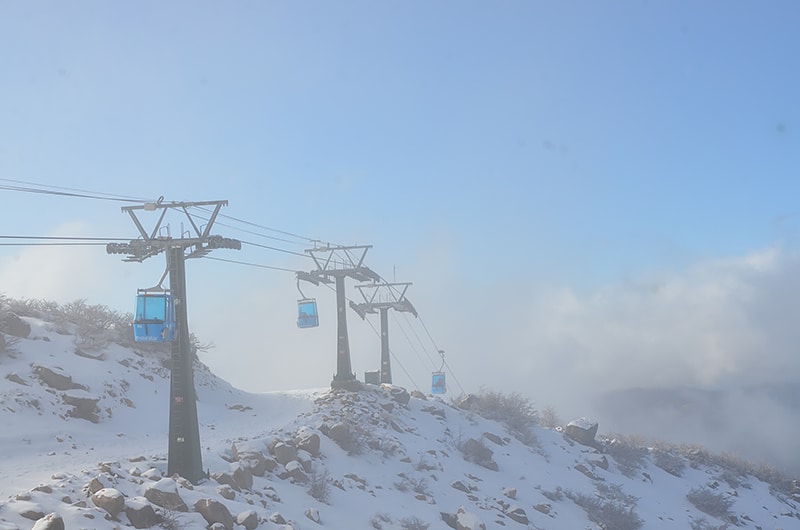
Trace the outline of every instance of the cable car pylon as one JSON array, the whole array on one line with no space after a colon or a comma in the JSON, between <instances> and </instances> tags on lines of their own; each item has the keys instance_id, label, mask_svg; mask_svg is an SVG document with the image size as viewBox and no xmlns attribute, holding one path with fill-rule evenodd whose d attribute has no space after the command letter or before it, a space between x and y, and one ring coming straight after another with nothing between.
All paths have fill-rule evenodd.
<instances>
[{"instance_id":1,"label":"cable car pylon","mask_svg":"<svg viewBox=\"0 0 800 530\"><path fill-rule=\"evenodd\" d=\"M202 463L193 369L194 353L191 347L188 324L186 292L185 260L204 256L217 248L241 249L241 241L210 234L211 228L222 206L227 205L227 201L185 202L173 202L165 203L162 196L158 201L136 206L122 207L122 211L130 215L141 237L126 243L110 243L105 247L108 254L125 254L123 261L141 261L165 252L170 283L170 295L174 302L175 326L171 349L171 379L170 386L168 475L177 474L195 484L206 477ZM193 237L170 238L168 227L161 227L168 210L179 210L185 214L194 232ZM203 230L199 229L187 208L195 206L214 206L214 210ZM153 230L148 233L138 219L135 212L140 211L161 211ZM167 236L162 235L165 228Z\"/></svg>"},{"instance_id":2,"label":"cable car pylon","mask_svg":"<svg viewBox=\"0 0 800 530\"><path fill-rule=\"evenodd\" d=\"M316 265L316 269L309 272L300 271L296 272L298 280L304 280L315 284L324 283L335 283L337 310L337 370L331 383L331 388L338 388L350 390L357 390L362 387L352 370L346 315L345 277L349 277L361 282L374 281L380 281L380 276L364 265L364 259L371 245L357 246L331 246L327 245L305 250L311 257Z\"/></svg>"},{"instance_id":3,"label":"cable car pylon","mask_svg":"<svg viewBox=\"0 0 800 530\"><path fill-rule=\"evenodd\" d=\"M376 283L355 286L360 292L365 302L358 304L351 301L350 306L362 319L366 319L366 314L380 312L381 334L381 356L380 383L392 384L388 328L388 309L404 312L410 312L416 317L417 313L410 301L404 296L411 283L405 283Z\"/></svg>"}]
</instances>

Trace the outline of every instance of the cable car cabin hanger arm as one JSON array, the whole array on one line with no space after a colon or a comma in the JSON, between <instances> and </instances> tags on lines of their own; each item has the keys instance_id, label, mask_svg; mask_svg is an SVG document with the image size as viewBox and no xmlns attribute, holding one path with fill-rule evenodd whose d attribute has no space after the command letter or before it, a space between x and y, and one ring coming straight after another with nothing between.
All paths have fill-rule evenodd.
<instances>
[{"instance_id":1,"label":"cable car cabin hanger arm","mask_svg":"<svg viewBox=\"0 0 800 530\"><path fill-rule=\"evenodd\" d=\"M121 208L122 212L127 212L131 217L144 240L150 240L155 239L168 209L179 209L183 211L195 232L196 237L202 239L207 238L222 206L228 206L228 200L189 202L163 202L163 195L157 201L134 206L126 206ZM214 209L202 233L186 208L196 206L214 206ZM148 234L134 212L138 210L150 211L154 211L159 209L163 210L151 234Z\"/></svg>"}]
</instances>

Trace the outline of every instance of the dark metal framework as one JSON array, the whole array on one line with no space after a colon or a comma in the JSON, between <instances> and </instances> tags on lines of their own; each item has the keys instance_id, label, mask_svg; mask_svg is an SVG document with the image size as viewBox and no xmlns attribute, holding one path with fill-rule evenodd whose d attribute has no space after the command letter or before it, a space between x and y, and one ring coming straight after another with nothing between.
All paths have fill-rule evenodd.
<instances>
[{"instance_id":1,"label":"dark metal framework","mask_svg":"<svg viewBox=\"0 0 800 530\"><path fill-rule=\"evenodd\" d=\"M163 203L163 197L156 202L137 206L122 207L122 211L130 215L142 238L125 243L109 243L106 248L108 254L126 254L122 261L141 261L165 251L170 282L170 290L174 298L176 323L171 352L171 376L170 393L168 475L178 474L194 484L207 476L203 471L193 371L194 352L191 345L188 324L186 293L185 260L204 256L216 248L242 249L240 241L210 234L211 228L222 206L226 206L228 201L184 202ZM169 209L180 210L185 214L193 231L180 234L181 238L170 238L168 227L162 226L166 213ZM214 205L214 211L204 227L200 229L187 208ZM146 231L135 214L138 210L149 211L162 210L152 232Z\"/></svg>"},{"instance_id":2,"label":"dark metal framework","mask_svg":"<svg viewBox=\"0 0 800 530\"><path fill-rule=\"evenodd\" d=\"M380 383L392 384L388 328L388 309L404 312L409 312L416 317L417 313L415 308L405 296L407 290L411 283L376 283L356 286L365 301L359 304L351 301L349 306L364 320L367 313L374 314L380 311L381 335L381 358Z\"/></svg>"},{"instance_id":3,"label":"dark metal framework","mask_svg":"<svg viewBox=\"0 0 800 530\"><path fill-rule=\"evenodd\" d=\"M311 256L317 268L310 272L297 271L297 278L317 285L335 283L337 306L337 369L331 384L331 388L357 389L360 385L352 369L346 318L345 278L349 277L362 282L372 281L377 282L381 279L379 275L364 265L364 259L371 245L361 246L337 246L333 246L315 247L304 251Z\"/></svg>"}]
</instances>

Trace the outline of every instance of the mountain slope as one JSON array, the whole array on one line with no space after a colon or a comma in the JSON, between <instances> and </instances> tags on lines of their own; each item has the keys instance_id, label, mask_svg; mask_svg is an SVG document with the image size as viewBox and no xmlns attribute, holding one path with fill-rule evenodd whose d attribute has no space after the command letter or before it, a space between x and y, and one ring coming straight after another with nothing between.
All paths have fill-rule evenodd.
<instances>
[{"instance_id":1,"label":"mountain slope","mask_svg":"<svg viewBox=\"0 0 800 530\"><path fill-rule=\"evenodd\" d=\"M526 444L514 437L505 425L431 397L396 387L367 385L358 393L323 389L284 393L250 394L235 389L197 363L196 378L203 461L211 476L195 486L177 477L166 477L168 374L165 350L130 348L102 341L89 348L76 329L51 323L45 316L24 318L31 332L0 356L0 452L0 529L45 527L46 514L57 513L67 528L117 528L124 527L203 528L213 519L221 527L304 529L421 528L653 528L723 528L727 524L745 528L800 528L796 497L705 453L683 454L666 449L637 447L624 440L587 440L584 446L559 429L534 428Z\"/></svg>"}]
</instances>

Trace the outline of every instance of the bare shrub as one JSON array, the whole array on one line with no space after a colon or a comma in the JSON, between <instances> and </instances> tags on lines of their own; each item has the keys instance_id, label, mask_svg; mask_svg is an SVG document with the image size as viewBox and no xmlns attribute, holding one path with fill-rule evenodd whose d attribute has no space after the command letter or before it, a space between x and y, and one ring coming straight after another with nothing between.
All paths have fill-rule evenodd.
<instances>
[{"instance_id":1,"label":"bare shrub","mask_svg":"<svg viewBox=\"0 0 800 530\"><path fill-rule=\"evenodd\" d=\"M542 493L545 497L554 502L562 501L564 497L564 492L559 485L554 491L543 490Z\"/></svg>"},{"instance_id":2,"label":"bare shrub","mask_svg":"<svg viewBox=\"0 0 800 530\"><path fill-rule=\"evenodd\" d=\"M427 530L430 525L425 523L419 519L415 516L414 516L401 519L400 525L403 530Z\"/></svg>"},{"instance_id":3,"label":"bare shrub","mask_svg":"<svg viewBox=\"0 0 800 530\"><path fill-rule=\"evenodd\" d=\"M309 484L308 493L315 499L320 502L327 504L330 498L332 480L327 469L320 472L315 468L312 472L309 478Z\"/></svg>"},{"instance_id":4,"label":"bare shrub","mask_svg":"<svg viewBox=\"0 0 800 530\"><path fill-rule=\"evenodd\" d=\"M713 517L721 518L730 514L730 509L733 504L733 499L722 493L717 493L705 487L699 487L691 489L686 497L697 509Z\"/></svg>"},{"instance_id":5,"label":"bare shrub","mask_svg":"<svg viewBox=\"0 0 800 530\"><path fill-rule=\"evenodd\" d=\"M410 490L417 494L430 495L431 493L428 487L427 481L423 478L410 477L401 472L399 475L401 479L399 482L394 482L394 487L399 491L405 492Z\"/></svg>"},{"instance_id":6,"label":"bare shrub","mask_svg":"<svg viewBox=\"0 0 800 530\"><path fill-rule=\"evenodd\" d=\"M606 448L610 456L614 459L622 473L627 477L632 477L638 469L644 467L648 453L647 448L643 446L641 441L633 437L615 435Z\"/></svg>"},{"instance_id":7,"label":"bare shrub","mask_svg":"<svg viewBox=\"0 0 800 530\"><path fill-rule=\"evenodd\" d=\"M693 518L690 523L691 530L726 530L729 528L729 524L725 523L721 525L713 525L704 518Z\"/></svg>"},{"instance_id":8,"label":"bare shrub","mask_svg":"<svg viewBox=\"0 0 800 530\"><path fill-rule=\"evenodd\" d=\"M596 496L588 495L567 491L566 495L586 512L588 518L593 522L597 523L602 529L627 530L638 530L643 525L644 521L635 513L633 505L627 505L618 501L602 499Z\"/></svg>"},{"instance_id":9,"label":"bare shrub","mask_svg":"<svg viewBox=\"0 0 800 530\"><path fill-rule=\"evenodd\" d=\"M385 513L377 513L371 518L370 523L372 527L378 530L383 529L385 524L392 524L392 519L390 515Z\"/></svg>"},{"instance_id":10,"label":"bare shrub","mask_svg":"<svg viewBox=\"0 0 800 530\"><path fill-rule=\"evenodd\" d=\"M557 414L555 410L552 406L547 406L543 411L539 412L538 417L538 424L546 428L553 429L561 425L562 425L562 421Z\"/></svg>"},{"instance_id":11,"label":"bare shrub","mask_svg":"<svg viewBox=\"0 0 800 530\"><path fill-rule=\"evenodd\" d=\"M681 456L670 450L659 448L654 451L654 461L655 465L670 474L677 477L681 477L687 465L685 459Z\"/></svg>"},{"instance_id":12,"label":"bare shrub","mask_svg":"<svg viewBox=\"0 0 800 530\"><path fill-rule=\"evenodd\" d=\"M457 406L485 418L503 423L516 438L525 444L534 446L538 443L532 429L538 422L537 412L529 400L516 392L506 395L499 392L483 391L481 393L457 400Z\"/></svg>"}]
</instances>

